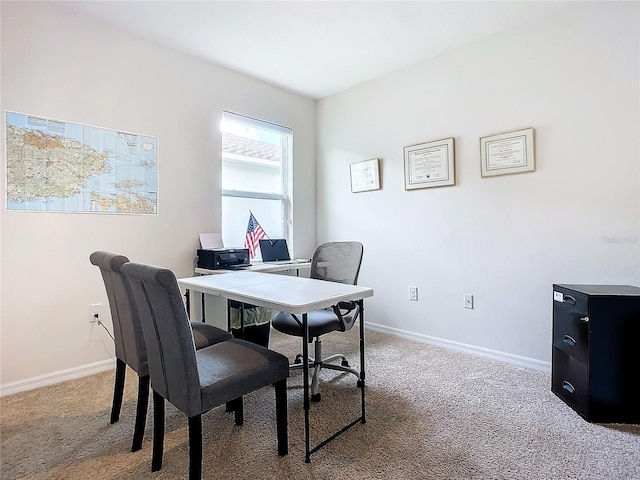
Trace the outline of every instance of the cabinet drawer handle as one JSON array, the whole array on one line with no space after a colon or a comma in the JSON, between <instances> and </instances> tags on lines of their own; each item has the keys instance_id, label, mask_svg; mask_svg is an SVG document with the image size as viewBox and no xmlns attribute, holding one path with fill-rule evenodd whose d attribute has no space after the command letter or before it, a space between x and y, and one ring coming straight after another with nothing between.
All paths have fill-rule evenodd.
<instances>
[{"instance_id":1,"label":"cabinet drawer handle","mask_svg":"<svg viewBox=\"0 0 640 480\"><path fill-rule=\"evenodd\" d=\"M575 392L575 388L567 381L563 381L562 384L562 388L566 390L570 393L572 394Z\"/></svg>"},{"instance_id":2,"label":"cabinet drawer handle","mask_svg":"<svg viewBox=\"0 0 640 480\"><path fill-rule=\"evenodd\" d=\"M568 345L573 346L577 345L576 344L576 342L574 338L568 335L564 335L563 338L563 342Z\"/></svg>"},{"instance_id":3,"label":"cabinet drawer handle","mask_svg":"<svg viewBox=\"0 0 640 480\"><path fill-rule=\"evenodd\" d=\"M569 295L564 295L563 299L564 303L568 303L572 305L575 305L576 303L576 299L573 297Z\"/></svg>"}]
</instances>

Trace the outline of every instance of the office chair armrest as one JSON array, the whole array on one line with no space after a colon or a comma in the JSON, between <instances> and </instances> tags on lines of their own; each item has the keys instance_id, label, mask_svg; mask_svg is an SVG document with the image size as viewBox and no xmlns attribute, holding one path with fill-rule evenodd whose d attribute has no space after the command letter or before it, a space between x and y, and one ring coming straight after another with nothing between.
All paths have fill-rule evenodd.
<instances>
[{"instance_id":1,"label":"office chair armrest","mask_svg":"<svg viewBox=\"0 0 640 480\"><path fill-rule=\"evenodd\" d=\"M342 312L342 315L346 315L350 313L357 308L357 302L353 301L347 301L345 302L340 302L336 305L338 309Z\"/></svg>"},{"instance_id":2,"label":"office chair armrest","mask_svg":"<svg viewBox=\"0 0 640 480\"><path fill-rule=\"evenodd\" d=\"M340 321L342 325L342 331L346 331L352 328L360 313L360 309L358 307L358 303L354 301L349 301L347 302L340 302L332 307L333 312L337 316ZM355 314L351 315L351 314L355 309Z\"/></svg>"}]
</instances>

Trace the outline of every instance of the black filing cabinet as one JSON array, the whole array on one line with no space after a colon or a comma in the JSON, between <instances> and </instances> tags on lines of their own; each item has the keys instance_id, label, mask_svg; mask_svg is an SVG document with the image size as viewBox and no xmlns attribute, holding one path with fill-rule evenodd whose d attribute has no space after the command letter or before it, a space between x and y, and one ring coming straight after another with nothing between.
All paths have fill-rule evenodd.
<instances>
[{"instance_id":1,"label":"black filing cabinet","mask_svg":"<svg viewBox=\"0 0 640 480\"><path fill-rule=\"evenodd\" d=\"M601 423L640 423L640 288L626 285L554 285L553 293L552 391L586 420Z\"/></svg>"}]
</instances>

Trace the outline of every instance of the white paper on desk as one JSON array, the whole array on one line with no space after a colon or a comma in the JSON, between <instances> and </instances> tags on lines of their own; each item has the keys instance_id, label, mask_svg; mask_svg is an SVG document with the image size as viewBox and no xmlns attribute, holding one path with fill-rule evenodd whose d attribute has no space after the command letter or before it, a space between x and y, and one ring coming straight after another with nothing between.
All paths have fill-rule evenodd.
<instances>
[{"instance_id":1,"label":"white paper on desk","mask_svg":"<svg viewBox=\"0 0 640 480\"><path fill-rule=\"evenodd\" d=\"M201 248L206 249L223 248L223 243L221 233L199 233Z\"/></svg>"}]
</instances>

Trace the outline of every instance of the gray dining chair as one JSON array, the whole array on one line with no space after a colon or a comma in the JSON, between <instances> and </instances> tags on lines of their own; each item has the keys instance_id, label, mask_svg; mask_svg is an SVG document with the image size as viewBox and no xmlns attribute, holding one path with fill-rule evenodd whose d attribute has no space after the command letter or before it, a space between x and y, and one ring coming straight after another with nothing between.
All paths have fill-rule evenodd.
<instances>
[{"instance_id":1,"label":"gray dining chair","mask_svg":"<svg viewBox=\"0 0 640 480\"><path fill-rule=\"evenodd\" d=\"M116 367L114 391L110 419L111 425L119 420L123 398L127 365L138 374L138 393L133 441L131 450L135 452L141 448L144 434L149 396L149 377L147 353L138 312L131 300L131 292L121 273L122 266L130 261L126 256L104 251L95 251L90 256L90 262L100 269L105 287L112 318L116 359ZM195 321L190 323L196 348L198 349L233 338L231 334L214 326Z\"/></svg>"},{"instance_id":2,"label":"gray dining chair","mask_svg":"<svg viewBox=\"0 0 640 480\"><path fill-rule=\"evenodd\" d=\"M322 345L321 336L331 332L338 331L344 332L352 328L360 314L358 302L340 302L329 309L309 312L307 316L309 343L315 339L314 346L314 356L308 359L309 367L313 369L313 374L311 388L311 399L318 402L321 398L319 391L319 377L321 369L330 369L353 374L358 378L357 385L360 386L360 373L349 365L347 358L342 354L336 354L322 359ZM314 252L311 264L310 278L355 285L357 281L363 256L363 245L359 242L329 242L319 245ZM303 337L302 320L286 312L277 312L272 319L272 326L277 330L288 335ZM303 356L299 353L289 368L296 370L303 368ZM329 363L340 359L340 365Z\"/></svg>"},{"instance_id":3,"label":"gray dining chair","mask_svg":"<svg viewBox=\"0 0 640 480\"><path fill-rule=\"evenodd\" d=\"M196 351L177 280L171 270L155 266L131 262L122 266L122 272L130 284L135 304L139 312L147 351L151 387L153 392L154 418L152 472L162 468L164 429L164 407L166 399L188 417L189 435L189 480L200 479L202 468L202 414L229 401L235 403L236 424L241 425L243 421L242 396L270 385L275 385L276 422L277 426L277 448L279 455L286 455L288 451L286 380L289 374L288 361L285 356L261 346L238 339L227 340Z\"/></svg>"}]
</instances>

